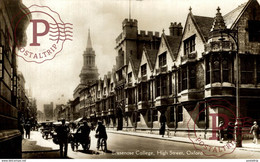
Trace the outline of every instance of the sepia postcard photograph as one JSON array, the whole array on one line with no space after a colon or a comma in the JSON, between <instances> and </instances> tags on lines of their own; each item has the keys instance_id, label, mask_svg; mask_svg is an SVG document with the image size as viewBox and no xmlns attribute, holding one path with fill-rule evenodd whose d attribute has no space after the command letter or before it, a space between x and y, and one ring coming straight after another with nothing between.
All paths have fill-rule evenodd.
<instances>
[{"instance_id":1,"label":"sepia postcard photograph","mask_svg":"<svg viewBox=\"0 0 260 162\"><path fill-rule=\"evenodd\" d=\"M0 162L24 162L32 160L85 159L172 159L181 160L208 159L212 160L229 159L256 162L260 159L260 141L258 142L260 129L260 0L90 0L0 0Z\"/></svg>"}]
</instances>

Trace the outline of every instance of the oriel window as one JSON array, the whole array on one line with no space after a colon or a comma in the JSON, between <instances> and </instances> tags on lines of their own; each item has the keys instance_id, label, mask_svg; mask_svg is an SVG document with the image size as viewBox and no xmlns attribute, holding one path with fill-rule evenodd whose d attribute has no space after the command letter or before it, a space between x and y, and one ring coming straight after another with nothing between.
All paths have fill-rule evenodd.
<instances>
[{"instance_id":1,"label":"oriel window","mask_svg":"<svg viewBox=\"0 0 260 162\"><path fill-rule=\"evenodd\" d=\"M223 58L222 62L223 76L223 82L230 82L230 78L229 75L230 71L229 68L229 62L228 58Z\"/></svg>"},{"instance_id":2,"label":"oriel window","mask_svg":"<svg viewBox=\"0 0 260 162\"><path fill-rule=\"evenodd\" d=\"M187 88L187 68L185 65L182 69L182 90L186 90Z\"/></svg>"},{"instance_id":3,"label":"oriel window","mask_svg":"<svg viewBox=\"0 0 260 162\"><path fill-rule=\"evenodd\" d=\"M220 59L218 55L217 56L213 56L212 64L213 78L212 77L213 83L216 82L221 82L220 73Z\"/></svg>"},{"instance_id":4,"label":"oriel window","mask_svg":"<svg viewBox=\"0 0 260 162\"><path fill-rule=\"evenodd\" d=\"M156 97L160 96L161 95L160 90L161 92L160 78L161 77L157 77L156 80Z\"/></svg>"},{"instance_id":5,"label":"oriel window","mask_svg":"<svg viewBox=\"0 0 260 162\"><path fill-rule=\"evenodd\" d=\"M190 77L189 82L189 89L197 88L196 87L196 65L192 64L190 65L189 66L189 79Z\"/></svg>"},{"instance_id":6,"label":"oriel window","mask_svg":"<svg viewBox=\"0 0 260 162\"><path fill-rule=\"evenodd\" d=\"M174 122L174 114L175 116L174 111L174 107L170 107L170 122Z\"/></svg>"},{"instance_id":7,"label":"oriel window","mask_svg":"<svg viewBox=\"0 0 260 162\"><path fill-rule=\"evenodd\" d=\"M183 121L183 110L182 106L178 106L177 108L178 116L178 122Z\"/></svg>"},{"instance_id":8,"label":"oriel window","mask_svg":"<svg viewBox=\"0 0 260 162\"><path fill-rule=\"evenodd\" d=\"M206 57L206 64L205 62L206 66L206 84L209 84L210 82L210 58L208 57Z\"/></svg>"},{"instance_id":9,"label":"oriel window","mask_svg":"<svg viewBox=\"0 0 260 162\"><path fill-rule=\"evenodd\" d=\"M142 93L143 97L142 95L142 101L147 101L147 84L146 83L142 83Z\"/></svg>"}]
</instances>

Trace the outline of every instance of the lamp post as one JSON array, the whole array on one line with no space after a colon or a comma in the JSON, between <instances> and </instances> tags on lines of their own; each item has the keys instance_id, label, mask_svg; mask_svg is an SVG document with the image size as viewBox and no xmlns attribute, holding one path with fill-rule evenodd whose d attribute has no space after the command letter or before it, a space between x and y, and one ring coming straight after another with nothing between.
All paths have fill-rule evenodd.
<instances>
[{"instance_id":1,"label":"lamp post","mask_svg":"<svg viewBox=\"0 0 260 162\"><path fill-rule=\"evenodd\" d=\"M223 41L224 39L222 33L226 34L232 38L236 45L236 80L236 122L235 131L236 147L242 147L242 131L240 127L241 126L240 119L240 94L239 96L240 91L239 87L240 87L239 79L240 79L239 59L239 47L238 30L238 26L237 29L232 29L234 30L229 29L225 29L220 31L221 34L221 38L219 40Z\"/></svg>"},{"instance_id":2,"label":"lamp post","mask_svg":"<svg viewBox=\"0 0 260 162\"><path fill-rule=\"evenodd\" d=\"M151 117L150 115L151 119L151 128L150 133L152 133L153 125L153 112L154 102L153 95L153 91L154 85L153 87L154 78L153 73L150 77L151 79L151 85L152 83L151 87L152 85L151 99L152 100L151 105L151 110L150 108L151 115L150 113Z\"/></svg>"}]
</instances>

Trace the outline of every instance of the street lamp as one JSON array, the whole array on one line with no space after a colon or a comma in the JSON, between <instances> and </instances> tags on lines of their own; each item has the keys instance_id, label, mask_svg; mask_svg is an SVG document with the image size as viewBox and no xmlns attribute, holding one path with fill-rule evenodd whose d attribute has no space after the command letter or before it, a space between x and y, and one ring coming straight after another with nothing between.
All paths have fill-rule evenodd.
<instances>
[{"instance_id":1,"label":"street lamp","mask_svg":"<svg viewBox=\"0 0 260 162\"><path fill-rule=\"evenodd\" d=\"M223 41L224 39L222 33L226 34L232 38L236 45L236 70L237 68L236 75L236 122L235 131L236 147L242 147L242 134L240 126L241 126L240 119L240 106L239 85L240 72L239 67L239 47L238 30L238 26L237 29L232 29L234 30L229 29L225 29L220 31L221 35L221 38L219 40Z\"/></svg>"},{"instance_id":2,"label":"street lamp","mask_svg":"<svg viewBox=\"0 0 260 162\"><path fill-rule=\"evenodd\" d=\"M152 100L151 105L151 109L149 111L151 112L150 116L151 114L150 118L151 116L151 128L150 132L152 133L153 125L153 114L154 102L153 95L154 97L153 92L154 94L153 90L154 86L153 87L154 78L153 74L150 76L151 80L151 85L152 83L151 87L152 85L151 99Z\"/></svg>"},{"instance_id":3,"label":"street lamp","mask_svg":"<svg viewBox=\"0 0 260 162\"><path fill-rule=\"evenodd\" d=\"M138 95L137 90L138 90L138 86L136 82L135 84L136 88L136 93L135 91L136 97L136 101L135 105L136 103L135 112L134 111L135 115L134 113L135 119L135 124L134 129L136 132L137 124L137 116L138 106L137 102L138 104L138 98L137 100Z\"/></svg>"}]
</instances>

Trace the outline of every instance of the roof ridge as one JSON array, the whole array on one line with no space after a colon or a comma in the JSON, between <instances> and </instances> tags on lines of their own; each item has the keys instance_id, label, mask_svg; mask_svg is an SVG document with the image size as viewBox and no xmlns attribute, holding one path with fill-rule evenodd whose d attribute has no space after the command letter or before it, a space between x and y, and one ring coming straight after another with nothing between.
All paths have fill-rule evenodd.
<instances>
[{"instance_id":1,"label":"roof ridge","mask_svg":"<svg viewBox=\"0 0 260 162\"><path fill-rule=\"evenodd\" d=\"M222 16L225 17L229 15L229 14L233 13L239 9L242 8L244 8L249 1L248 1L246 2L245 2L241 4L237 7L232 10L224 15Z\"/></svg>"},{"instance_id":2,"label":"roof ridge","mask_svg":"<svg viewBox=\"0 0 260 162\"><path fill-rule=\"evenodd\" d=\"M214 19L214 17L204 16L196 15L192 15L195 17L201 17L206 18L210 18Z\"/></svg>"}]
</instances>

